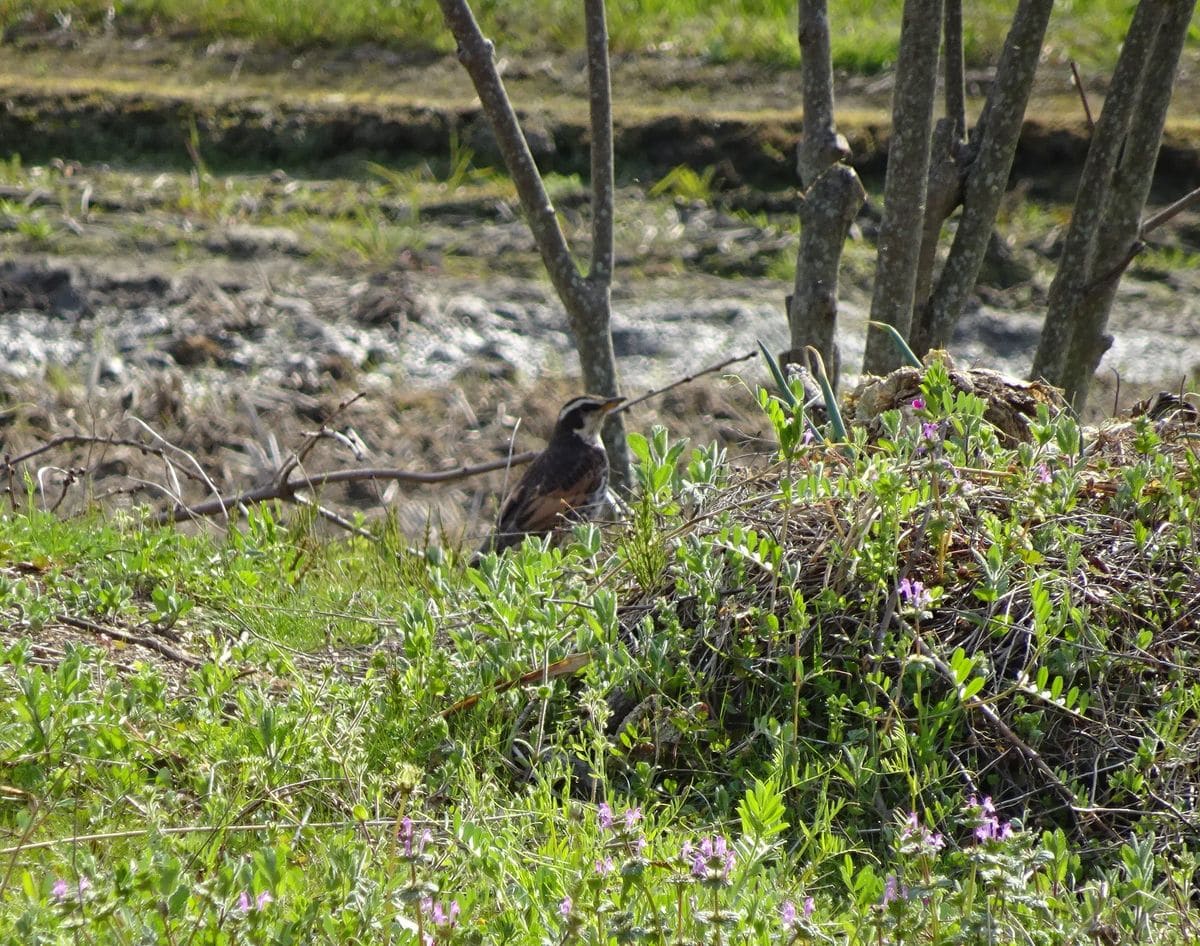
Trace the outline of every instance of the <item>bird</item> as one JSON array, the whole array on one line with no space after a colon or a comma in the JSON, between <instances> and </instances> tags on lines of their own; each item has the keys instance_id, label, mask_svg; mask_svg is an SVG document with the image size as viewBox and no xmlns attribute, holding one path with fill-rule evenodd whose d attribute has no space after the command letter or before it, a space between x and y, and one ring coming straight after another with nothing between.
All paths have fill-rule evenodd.
<instances>
[{"instance_id":1,"label":"bird","mask_svg":"<svg viewBox=\"0 0 1200 946\"><path fill-rule=\"evenodd\" d=\"M495 529L480 547L471 562L475 564L490 551L500 552L520 544L527 535L544 536L558 529L565 522L596 519L607 507L608 459L599 433L607 415L625 401L623 397L583 395L572 398L560 410L553 432L544 450L535 458L502 504Z\"/></svg>"}]
</instances>

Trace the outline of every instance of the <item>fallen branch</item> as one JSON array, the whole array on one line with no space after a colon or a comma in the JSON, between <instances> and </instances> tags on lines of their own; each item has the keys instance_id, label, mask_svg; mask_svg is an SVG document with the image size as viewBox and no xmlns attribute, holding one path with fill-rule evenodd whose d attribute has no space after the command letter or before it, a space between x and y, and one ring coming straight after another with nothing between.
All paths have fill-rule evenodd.
<instances>
[{"instance_id":1,"label":"fallen branch","mask_svg":"<svg viewBox=\"0 0 1200 946\"><path fill-rule=\"evenodd\" d=\"M335 483L378 481L391 481L428 484L450 482L511 466L519 466L530 462L538 455L538 451L529 451L501 459L474 465L466 465L445 471L425 472L391 468L346 469L268 484L230 497L219 497L192 505L179 505L152 518L151 522L158 525L217 514L247 504L278 499L293 502L298 491Z\"/></svg>"},{"instance_id":2,"label":"fallen branch","mask_svg":"<svg viewBox=\"0 0 1200 946\"><path fill-rule=\"evenodd\" d=\"M115 628L99 624L90 620L66 614L59 614L55 619L62 624L99 635L103 635L152 650L169 659L194 668L203 666L203 661L164 642L152 637L143 637Z\"/></svg>"}]
</instances>

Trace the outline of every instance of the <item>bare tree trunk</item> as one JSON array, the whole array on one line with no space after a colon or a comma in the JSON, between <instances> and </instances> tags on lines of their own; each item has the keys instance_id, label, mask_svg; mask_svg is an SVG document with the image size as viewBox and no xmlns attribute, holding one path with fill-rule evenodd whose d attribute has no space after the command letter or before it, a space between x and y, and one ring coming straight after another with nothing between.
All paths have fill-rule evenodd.
<instances>
[{"instance_id":1,"label":"bare tree trunk","mask_svg":"<svg viewBox=\"0 0 1200 946\"><path fill-rule=\"evenodd\" d=\"M579 355L584 385L591 392L610 396L618 393L618 376L611 335L611 283L613 253L613 205L614 201L610 82L607 32L603 0L585 0L591 121L593 241L591 272L583 277L571 254L556 214L493 59L493 45L482 34L467 0L439 0L444 18L458 45L458 56L473 83L517 192L535 241L554 288L564 306ZM629 482L629 466L623 419L620 414L611 417L605 432L613 485L623 489Z\"/></svg>"},{"instance_id":2,"label":"bare tree trunk","mask_svg":"<svg viewBox=\"0 0 1200 946\"><path fill-rule=\"evenodd\" d=\"M961 139L966 133L966 105L962 0L946 0L943 15L944 58L943 68L945 109L946 117L952 124L955 139Z\"/></svg>"},{"instance_id":3,"label":"bare tree trunk","mask_svg":"<svg viewBox=\"0 0 1200 946\"><path fill-rule=\"evenodd\" d=\"M916 314L910 341L914 352L922 356L932 347L945 347L975 285L1006 187L1054 0L1021 0L1003 48L985 109L973 135L978 147L966 171L963 207L955 237L937 283L924 309Z\"/></svg>"},{"instance_id":4,"label":"bare tree trunk","mask_svg":"<svg viewBox=\"0 0 1200 946\"><path fill-rule=\"evenodd\" d=\"M920 353L925 353L911 344L914 338L920 338L924 331L922 315L929 299L942 225L961 202L965 157L963 145L966 125L965 100L965 68L963 55L963 26L961 0L945 0L943 16L944 51L943 55L945 116L937 122L932 136L925 216L922 231L915 286L913 323L910 333L910 346Z\"/></svg>"},{"instance_id":5,"label":"bare tree trunk","mask_svg":"<svg viewBox=\"0 0 1200 946\"><path fill-rule=\"evenodd\" d=\"M1065 300L1072 326L1062 374L1058 381L1076 412L1084 410L1093 375L1113 340L1106 332L1108 318L1119 281L1140 240L1139 221L1150 187L1179 60L1195 4L1193 0L1159 0L1159 27L1146 52L1146 58L1137 87L1131 92L1135 105L1113 173L1099 198L1102 208L1086 282L1075 297ZM1109 104L1107 99L1096 131L1102 135ZM1054 309L1047 316L1048 327ZM1153 0L1142 0L1143 6Z\"/></svg>"},{"instance_id":6,"label":"bare tree trunk","mask_svg":"<svg viewBox=\"0 0 1200 946\"><path fill-rule=\"evenodd\" d=\"M801 240L798 252L794 291L789 302L790 350L783 359L803 362L802 350L810 344L820 352L836 388L841 357L836 344L838 281L841 256L850 227L866 195L856 172L845 162L849 156L848 144L836 131L833 112L833 85L828 14L826 0L800 0L798 36L801 54L804 131L798 150L798 172L805 191L800 213Z\"/></svg>"},{"instance_id":7,"label":"bare tree trunk","mask_svg":"<svg viewBox=\"0 0 1200 946\"><path fill-rule=\"evenodd\" d=\"M925 216L934 103L943 7L942 0L905 0L899 45L890 142L884 192L884 218L881 226L871 312L872 319L892 325L905 337L910 334L922 227ZM885 332L868 332L863 371L882 375L901 364L901 355Z\"/></svg>"},{"instance_id":8,"label":"bare tree trunk","mask_svg":"<svg viewBox=\"0 0 1200 946\"><path fill-rule=\"evenodd\" d=\"M612 109L609 46L604 0L585 0L585 25L588 64L591 143L592 229L592 260L587 280L589 304L587 311L573 318L573 327L587 389L612 397L620 393L611 330L611 285L614 255L614 208L615 202ZM612 485L624 492L631 484L629 455L623 413L609 416L604 431L604 440L609 459Z\"/></svg>"},{"instance_id":9,"label":"bare tree trunk","mask_svg":"<svg viewBox=\"0 0 1200 946\"><path fill-rule=\"evenodd\" d=\"M1116 286L1138 242L1138 219L1148 194L1180 54L1196 0L1141 0L1134 14L1086 160L1060 265L1050 291L1047 315L1032 374L1064 388L1068 400L1078 412L1085 407L1091 378L1113 339L1105 331Z\"/></svg>"}]
</instances>

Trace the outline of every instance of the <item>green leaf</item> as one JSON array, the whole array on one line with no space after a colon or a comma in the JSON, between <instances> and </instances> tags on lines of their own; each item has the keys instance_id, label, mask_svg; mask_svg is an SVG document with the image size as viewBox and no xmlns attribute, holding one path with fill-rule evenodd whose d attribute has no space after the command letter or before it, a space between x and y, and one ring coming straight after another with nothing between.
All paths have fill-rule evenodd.
<instances>
[{"instance_id":1,"label":"green leaf","mask_svg":"<svg viewBox=\"0 0 1200 946\"><path fill-rule=\"evenodd\" d=\"M757 780L738 805L738 812L744 834L755 839L767 839L785 830L789 824L784 820L785 809L782 796L774 779L770 779L766 781Z\"/></svg>"},{"instance_id":2,"label":"green leaf","mask_svg":"<svg viewBox=\"0 0 1200 946\"><path fill-rule=\"evenodd\" d=\"M794 408L798 402L791 390L784 373L777 361L762 342L758 339L757 344L771 372L779 390L778 397L786 403L789 408Z\"/></svg>"},{"instance_id":3,"label":"green leaf","mask_svg":"<svg viewBox=\"0 0 1200 946\"><path fill-rule=\"evenodd\" d=\"M908 366L919 369L923 367L922 363L909 346L904 338L895 327L890 324L869 319L868 325L885 331L899 350Z\"/></svg>"},{"instance_id":4,"label":"green leaf","mask_svg":"<svg viewBox=\"0 0 1200 946\"><path fill-rule=\"evenodd\" d=\"M814 373L821 388L825 405L829 418L830 426L835 440L841 442L846 440L846 429L832 385L828 377L824 363L818 350L809 345L806 349L815 366Z\"/></svg>"}]
</instances>

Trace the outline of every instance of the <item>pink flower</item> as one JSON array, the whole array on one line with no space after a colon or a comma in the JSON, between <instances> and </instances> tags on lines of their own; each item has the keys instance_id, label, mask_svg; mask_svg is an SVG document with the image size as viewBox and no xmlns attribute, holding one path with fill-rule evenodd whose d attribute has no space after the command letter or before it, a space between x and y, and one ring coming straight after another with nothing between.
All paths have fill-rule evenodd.
<instances>
[{"instance_id":1,"label":"pink flower","mask_svg":"<svg viewBox=\"0 0 1200 946\"><path fill-rule=\"evenodd\" d=\"M272 903L274 899L269 891L262 891L256 899L256 909L260 911L264 909L267 904Z\"/></svg>"},{"instance_id":2,"label":"pink flower","mask_svg":"<svg viewBox=\"0 0 1200 946\"><path fill-rule=\"evenodd\" d=\"M919 411L925 410L927 404L923 398L918 396L911 403L912 410Z\"/></svg>"}]
</instances>

